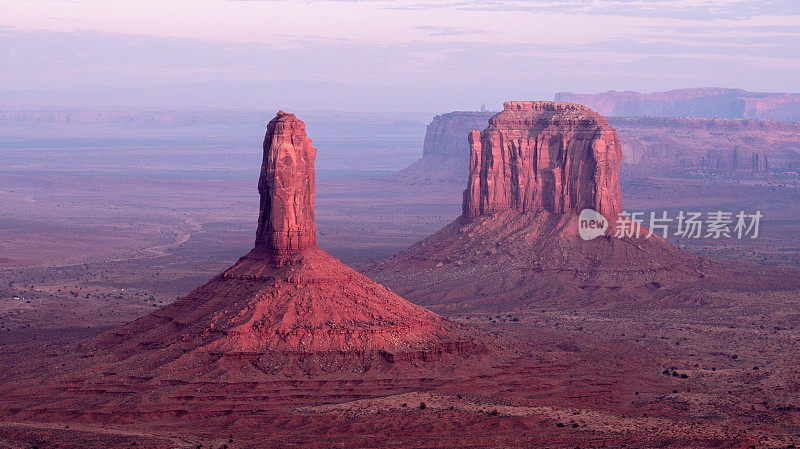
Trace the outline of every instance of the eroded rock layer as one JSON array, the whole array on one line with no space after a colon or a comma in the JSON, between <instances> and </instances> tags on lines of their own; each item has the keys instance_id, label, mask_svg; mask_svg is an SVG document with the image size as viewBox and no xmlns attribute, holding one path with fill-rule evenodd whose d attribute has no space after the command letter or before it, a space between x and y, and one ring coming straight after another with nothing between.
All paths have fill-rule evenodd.
<instances>
[{"instance_id":1,"label":"eroded rock layer","mask_svg":"<svg viewBox=\"0 0 800 449\"><path fill-rule=\"evenodd\" d=\"M578 212L585 208L592 208L611 218L621 211L619 172L622 156L620 144L614 129L609 126L605 118L583 106L569 103L530 101L505 102L503 111L493 117L484 131L473 130L470 134L470 167L467 188L464 195L463 214L467 217L493 214L509 210L523 212L546 210L555 214Z\"/></svg>"},{"instance_id":2,"label":"eroded rock layer","mask_svg":"<svg viewBox=\"0 0 800 449\"><path fill-rule=\"evenodd\" d=\"M699 176L716 175L736 179L750 179L775 175L793 177L800 169L800 123L780 122L766 120L659 117L608 117L608 123L617 131L623 155L621 170L623 174L664 177L694 178ZM471 128L484 129L493 113L453 112L437 116L428 128L423 158L395 175L396 179L408 182L462 182L469 170L470 146L468 139ZM476 124L475 114L483 114L483 123Z\"/></svg>"}]
</instances>

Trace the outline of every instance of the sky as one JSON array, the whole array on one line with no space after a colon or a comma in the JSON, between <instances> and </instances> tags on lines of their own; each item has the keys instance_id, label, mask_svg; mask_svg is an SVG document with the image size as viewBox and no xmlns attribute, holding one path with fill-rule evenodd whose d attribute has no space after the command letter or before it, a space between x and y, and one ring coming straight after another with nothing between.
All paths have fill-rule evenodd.
<instances>
[{"instance_id":1,"label":"sky","mask_svg":"<svg viewBox=\"0 0 800 449\"><path fill-rule=\"evenodd\" d=\"M478 109L482 103L495 110L507 99L550 99L559 91L590 93L612 90L660 91L691 87L729 87L768 92L800 92L800 0L536 0L532 1L462 0L376 1L368 0L127 0L1 0L0 5L0 106L123 107L206 107L362 111L436 112Z\"/></svg>"}]
</instances>

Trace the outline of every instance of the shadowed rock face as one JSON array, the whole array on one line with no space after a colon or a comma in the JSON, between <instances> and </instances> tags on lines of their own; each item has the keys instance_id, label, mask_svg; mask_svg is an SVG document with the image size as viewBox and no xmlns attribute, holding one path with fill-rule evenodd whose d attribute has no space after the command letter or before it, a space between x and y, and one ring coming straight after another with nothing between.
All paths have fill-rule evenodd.
<instances>
[{"instance_id":1,"label":"shadowed rock face","mask_svg":"<svg viewBox=\"0 0 800 449\"><path fill-rule=\"evenodd\" d=\"M472 130L469 135L470 149L470 168L467 188L464 193L463 214L469 218L512 210L527 212L545 210L555 214L578 212L585 208L595 209L607 217L613 217L622 210L619 180L619 172L622 156L620 144L615 130L609 126L605 118L583 106L569 103L540 101L516 101L504 103L504 110L492 118L484 131Z\"/></svg>"},{"instance_id":2,"label":"shadowed rock face","mask_svg":"<svg viewBox=\"0 0 800 449\"><path fill-rule=\"evenodd\" d=\"M260 209L255 248L268 251L279 257L284 257L316 245L316 234L314 209L315 191L315 177L314 162L316 151L306 134L304 122L298 119L292 114L279 111L275 118L269 122L263 145L263 159L258 188L260 196Z\"/></svg>"},{"instance_id":3,"label":"shadowed rock face","mask_svg":"<svg viewBox=\"0 0 800 449\"><path fill-rule=\"evenodd\" d=\"M423 148L423 156L439 156L463 158L468 148L466 138L466 131L474 128L485 129L489 119L497 112L469 111L456 111L435 116L427 128Z\"/></svg>"}]
</instances>

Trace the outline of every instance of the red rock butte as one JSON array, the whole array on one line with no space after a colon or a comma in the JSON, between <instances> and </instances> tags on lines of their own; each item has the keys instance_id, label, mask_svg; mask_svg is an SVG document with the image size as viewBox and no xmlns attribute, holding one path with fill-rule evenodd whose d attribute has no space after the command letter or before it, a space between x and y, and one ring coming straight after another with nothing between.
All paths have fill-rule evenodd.
<instances>
[{"instance_id":1,"label":"red rock butte","mask_svg":"<svg viewBox=\"0 0 800 449\"><path fill-rule=\"evenodd\" d=\"M470 152L470 164L467 188L464 193L463 214L467 217L496 214L508 210L527 212L545 210L555 214L578 212L585 208L592 208L607 217L614 217L622 211L619 173L622 156L620 143L615 130L609 126L605 118L583 106L571 103L540 101L512 101L504 103L504 110L490 119L489 126L482 132L473 129L469 134Z\"/></svg>"},{"instance_id":2,"label":"red rock butte","mask_svg":"<svg viewBox=\"0 0 800 449\"><path fill-rule=\"evenodd\" d=\"M493 116L484 131L470 131L470 169L463 197L463 214L450 225L377 266L369 274L415 302L455 313L477 309L524 308L540 303L599 303L671 295L669 287L701 280L703 261L668 243L642 226L639 237L614 238L618 214L622 211L620 181L621 148L616 132L602 116L584 106L563 102L537 101L513 101L504 103L504 110ZM580 210L590 208L603 214L609 223L603 234L592 240L582 240L578 226Z\"/></svg>"}]
</instances>

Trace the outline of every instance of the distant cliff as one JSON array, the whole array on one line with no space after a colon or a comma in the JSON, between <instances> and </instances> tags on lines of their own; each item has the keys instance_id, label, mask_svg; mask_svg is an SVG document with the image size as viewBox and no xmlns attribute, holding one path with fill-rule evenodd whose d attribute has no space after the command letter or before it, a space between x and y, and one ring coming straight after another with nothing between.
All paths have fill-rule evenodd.
<instances>
[{"instance_id":1,"label":"distant cliff","mask_svg":"<svg viewBox=\"0 0 800 449\"><path fill-rule=\"evenodd\" d=\"M468 172L470 145L468 141L469 130L476 129L482 130L488 126L490 118L498 113L494 111L455 111L435 116L427 127L423 147L423 157L415 163L393 175L393 179L407 181L434 181L463 182Z\"/></svg>"},{"instance_id":2,"label":"distant cliff","mask_svg":"<svg viewBox=\"0 0 800 449\"><path fill-rule=\"evenodd\" d=\"M478 129L482 130L487 127L490 118L498 112L457 111L435 116L427 128L423 149L423 156L433 155L442 156L461 156L469 151L469 145L467 141L467 134L472 129Z\"/></svg>"},{"instance_id":3,"label":"distant cliff","mask_svg":"<svg viewBox=\"0 0 800 449\"><path fill-rule=\"evenodd\" d=\"M711 88L673 90L666 92L642 93L630 91L620 92L612 91L594 94L576 94L568 92L558 92L554 98L558 101L567 101L583 104L600 113L609 116L633 117L639 116L692 117L742 119L761 119L791 122L800 122L800 94L786 93L761 93L735 89Z\"/></svg>"},{"instance_id":4,"label":"distant cliff","mask_svg":"<svg viewBox=\"0 0 800 449\"><path fill-rule=\"evenodd\" d=\"M787 172L800 170L800 123L777 122L762 120L744 120L654 117L611 117L608 123L618 131L624 156L623 165L625 169L653 176L690 174L695 173L719 173L745 177L758 174Z\"/></svg>"},{"instance_id":5,"label":"distant cliff","mask_svg":"<svg viewBox=\"0 0 800 449\"><path fill-rule=\"evenodd\" d=\"M690 176L706 173L717 173L740 178L760 176L766 173L800 172L800 123L793 123L758 120L652 117L608 117L608 123L618 131L623 153L623 172L654 176ZM395 176L408 180L442 180L462 183L468 172L470 146L468 140L470 129L484 130L494 113L455 112L437 116L429 126L425 141L424 157Z\"/></svg>"}]
</instances>

